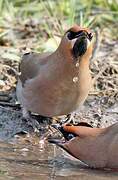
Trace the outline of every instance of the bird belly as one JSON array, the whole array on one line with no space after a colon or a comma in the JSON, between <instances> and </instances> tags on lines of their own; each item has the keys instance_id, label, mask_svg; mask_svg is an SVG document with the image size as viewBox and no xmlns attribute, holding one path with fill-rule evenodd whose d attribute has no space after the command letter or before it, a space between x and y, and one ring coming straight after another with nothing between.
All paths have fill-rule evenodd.
<instances>
[{"instance_id":1,"label":"bird belly","mask_svg":"<svg viewBox=\"0 0 118 180\"><path fill-rule=\"evenodd\" d=\"M32 112L37 113L43 116L49 116L47 117L58 116L68 114L79 108L78 107L83 103L86 98L88 94L89 88L82 94L79 91L79 83L78 85L74 85L70 83L62 83L55 85L54 86L54 82L49 82L44 81L45 83L44 85L43 82L42 82L38 84L34 82L30 83L27 84L23 89L22 94L23 98L22 102L23 106L25 106L26 109L31 111Z\"/></svg>"}]
</instances>

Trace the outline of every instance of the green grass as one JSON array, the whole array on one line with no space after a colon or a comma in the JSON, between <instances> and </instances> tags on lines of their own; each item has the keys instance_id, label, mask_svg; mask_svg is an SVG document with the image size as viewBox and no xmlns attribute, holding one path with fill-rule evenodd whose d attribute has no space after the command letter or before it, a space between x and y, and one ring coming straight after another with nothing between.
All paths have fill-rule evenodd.
<instances>
[{"instance_id":1,"label":"green grass","mask_svg":"<svg viewBox=\"0 0 118 180\"><path fill-rule=\"evenodd\" d=\"M7 171L3 170L0 169L0 176L3 175L7 174Z\"/></svg>"},{"instance_id":2,"label":"green grass","mask_svg":"<svg viewBox=\"0 0 118 180\"><path fill-rule=\"evenodd\" d=\"M27 31L32 31L25 34L28 39L28 33L31 34L36 27L32 27L26 28L26 26L34 26L27 23L31 20L35 25L39 31L35 32L36 44L35 48L44 50L43 42L50 38L54 38L54 35L62 35L66 29L76 23L82 26L93 28L100 27L101 29L106 28L110 29L116 37L118 33L114 33L114 26L117 30L118 22L118 5L117 0L46 0L48 1L40 0L1 0L0 3L0 44L3 45L5 44L4 41L10 41L10 46L16 46L16 42L19 37L15 35L16 40L11 39L10 34L12 30L12 34L16 33L16 29L21 36L22 32L22 28L27 29ZM29 37L30 39L30 34Z\"/></svg>"}]
</instances>

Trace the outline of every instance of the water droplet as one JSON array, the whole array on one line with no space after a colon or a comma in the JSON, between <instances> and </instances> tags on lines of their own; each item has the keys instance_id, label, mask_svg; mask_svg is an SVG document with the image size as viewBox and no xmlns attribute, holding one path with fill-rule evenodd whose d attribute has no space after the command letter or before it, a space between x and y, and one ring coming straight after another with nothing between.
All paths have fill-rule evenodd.
<instances>
[{"instance_id":1,"label":"water droplet","mask_svg":"<svg viewBox=\"0 0 118 180\"><path fill-rule=\"evenodd\" d=\"M76 67L79 67L79 63L76 63Z\"/></svg>"},{"instance_id":2,"label":"water droplet","mask_svg":"<svg viewBox=\"0 0 118 180\"><path fill-rule=\"evenodd\" d=\"M74 77L73 80L74 84L75 83L78 81L78 77Z\"/></svg>"}]
</instances>

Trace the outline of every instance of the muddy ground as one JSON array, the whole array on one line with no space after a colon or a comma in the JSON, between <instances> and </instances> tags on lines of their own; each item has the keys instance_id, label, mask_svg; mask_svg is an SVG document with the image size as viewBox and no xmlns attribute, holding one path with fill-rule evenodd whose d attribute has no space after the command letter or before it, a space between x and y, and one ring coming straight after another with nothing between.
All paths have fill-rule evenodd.
<instances>
[{"instance_id":1,"label":"muddy ground","mask_svg":"<svg viewBox=\"0 0 118 180\"><path fill-rule=\"evenodd\" d=\"M49 143L41 144L40 141L41 137L46 135L48 130L48 122L46 118L41 119L41 131L37 134L33 133L33 128L27 124L27 123L22 117L21 109L17 101L15 93L15 89L17 81L18 66L20 62L20 58L21 54L19 46L15 49L8 45L4 44L4 45L0 47L0 115L0 157L1 161L0 170L0 179L25 179L38 179L40 175L40 180L47 179L54 179L58 180L63 179L75 179L79 177L85 179L110 179L113 177L117 180L117 174L112 174L111 172L93 171L89 169L83 165L63 154L61 150L52 145L47 144ZM86 101L82 107L75 114L75 121L79 122L84 121L89 123L95 127L106 127L118 121L118 53L118 43L116 39L110 38L107 36L103 36L100 42L100 46L96 54L92 60L91 65L91 73L93 77L93 85L89 95ZM64 116L62 117L54 117L52 121L55 123L56 120L62 121L67 118ZM24 41L21 43L24 44Z\"/></svg>"},{"instance_id":2,"label":"muddy ground","mask_svg":"<svg viewBox=\"0 0 118 180\"><path fill-rule=\"evenodd\" d=\"M85 121L90 123L96 127L105 127L110 125L118 121L118 63L117 59L118 51L117 53L118 45L116 40L111 40L107 39L103 39L100 44L100 47L94 58L92 59L91 66L91 71L93 78L93 85L90 93L86 101L83 106L79 109L77 113L75 113L75 117L76 121ZM0 67L1 72L0 87L0 139L7 139L11 137L15 134L21 131L32 131L32 128L28 126L27 122L23 120L20 107L18 104L15 93L15 88L17 81L17 77L16 73L18 70L18 65L20 62L20 51L17 50L17 58L13 57L7 58L11 52L9 54L9 48L3 47L1 48ZM59 117L60 120L67 117ZM45 117L44 120L46 122Z\"/></svg>"}]
</instances>

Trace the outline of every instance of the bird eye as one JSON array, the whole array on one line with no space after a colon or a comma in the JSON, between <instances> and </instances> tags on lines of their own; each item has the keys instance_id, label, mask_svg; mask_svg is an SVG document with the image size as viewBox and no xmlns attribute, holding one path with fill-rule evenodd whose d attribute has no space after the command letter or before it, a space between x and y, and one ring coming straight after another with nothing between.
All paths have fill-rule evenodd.
<instances>
[{"instance_id":1,"label":"bird eye","mask_svg":"<svg viewBox=\"0 0 118 180\"><path fill-rule=\"evenodd\" d=\"M88 37L90 41L91 39L92 41L93 35L92 33L88 33Z\"/></svg>"},{"instance_id":2,"label":"bird eye","mask_svg":"<svg viewBox=\"0 0 118 180\"><path fill-rule=\"evenodd\" d=\"M68 134L68 140L69 140L73 138L77 136L74 134Z\"/></svg>"}]
</instances>

